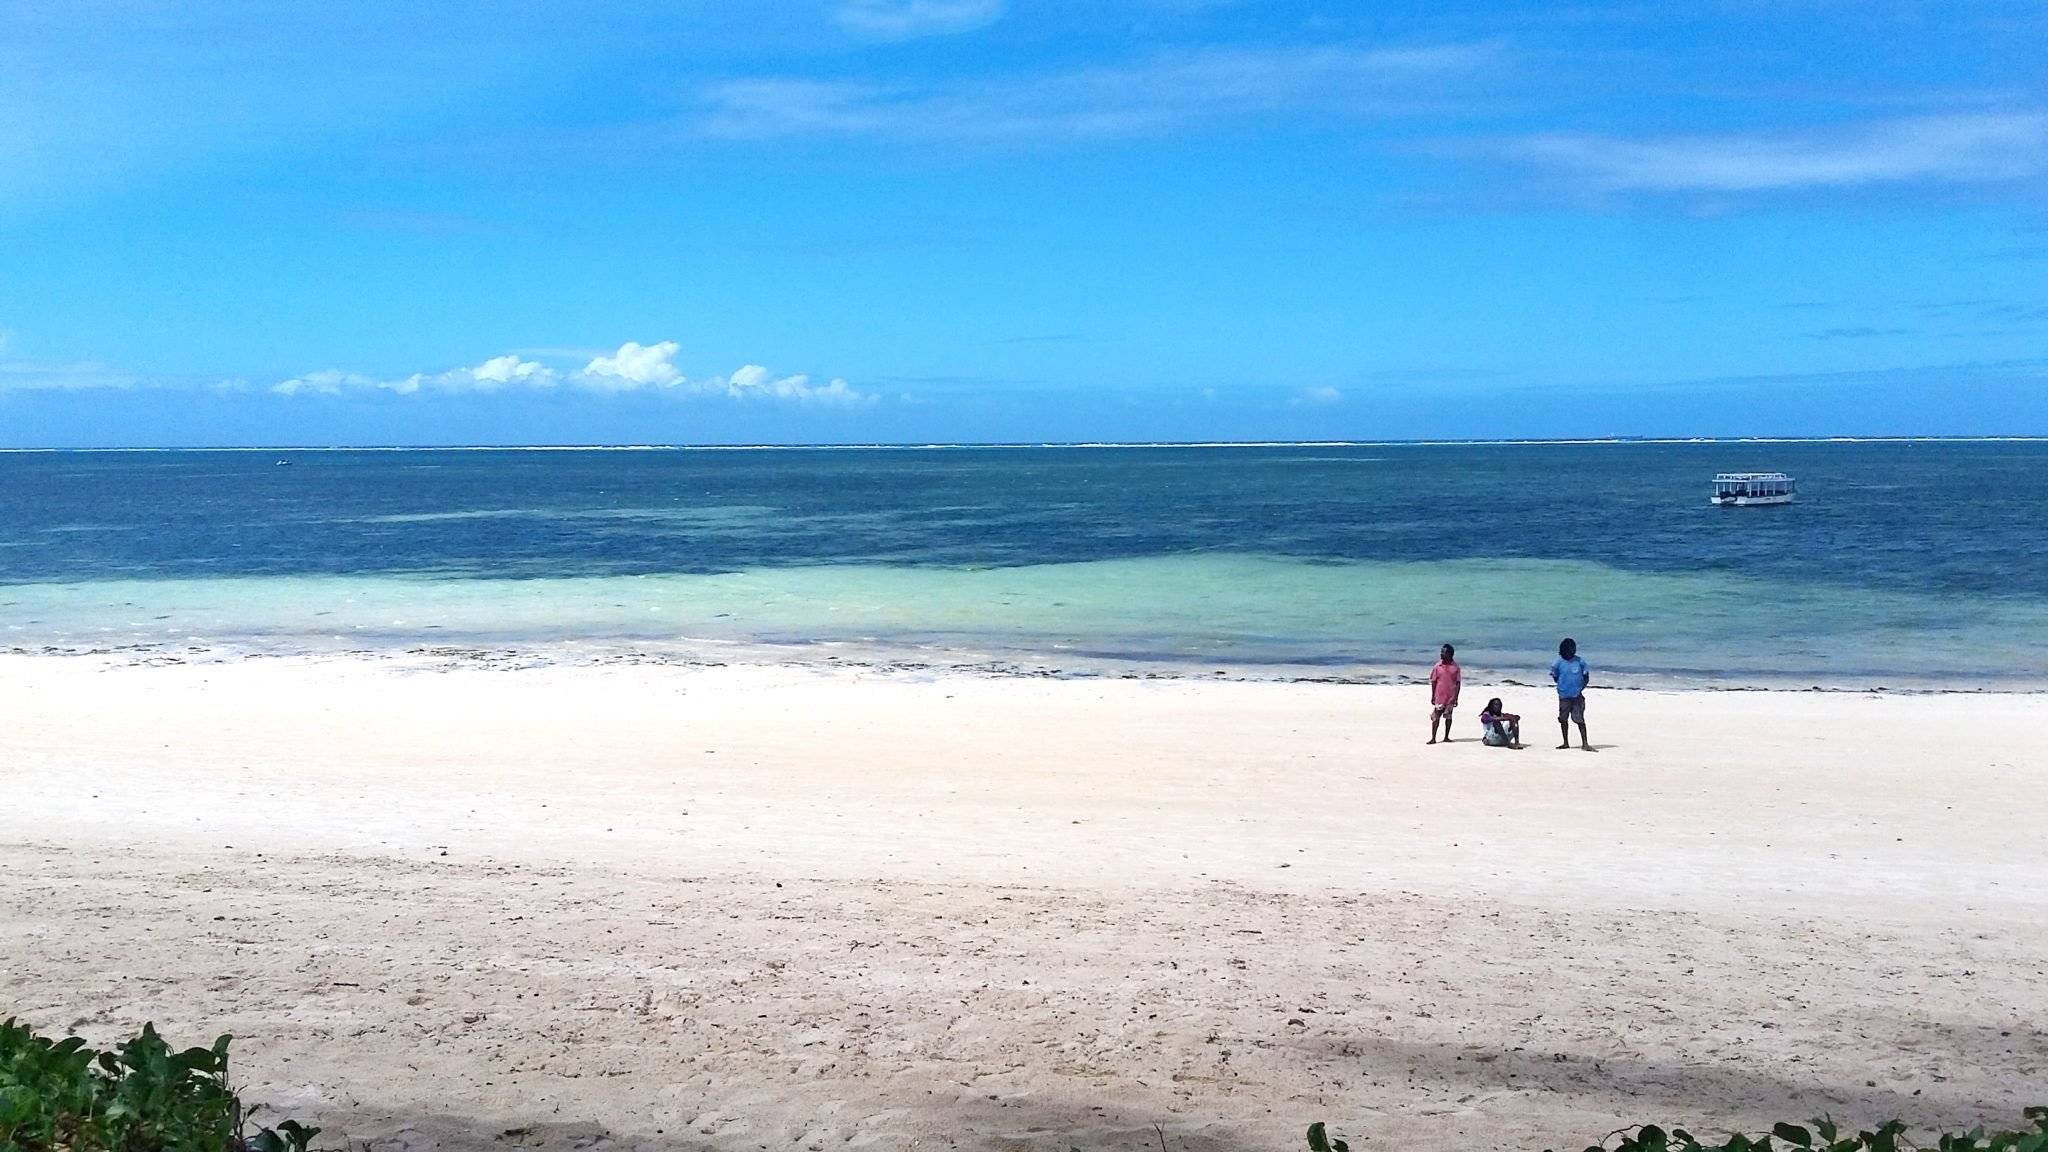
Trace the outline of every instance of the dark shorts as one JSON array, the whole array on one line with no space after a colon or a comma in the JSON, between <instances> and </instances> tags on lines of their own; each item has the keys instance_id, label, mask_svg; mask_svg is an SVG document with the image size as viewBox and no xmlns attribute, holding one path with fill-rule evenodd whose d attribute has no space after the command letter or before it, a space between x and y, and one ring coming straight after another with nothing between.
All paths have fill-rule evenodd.
<instances>
[{"instance_id":1,"label":"dark shorts","mask_svg":"<svg viewBox=\"0 0 2048 1152\"><path fill-rule=\"evenodd\" d=\"M1571 697L1559 697L1558 717L1561 723L1568 720L1584 723L1585 701L1583 695Z\"/></svg>"}]
</instances>

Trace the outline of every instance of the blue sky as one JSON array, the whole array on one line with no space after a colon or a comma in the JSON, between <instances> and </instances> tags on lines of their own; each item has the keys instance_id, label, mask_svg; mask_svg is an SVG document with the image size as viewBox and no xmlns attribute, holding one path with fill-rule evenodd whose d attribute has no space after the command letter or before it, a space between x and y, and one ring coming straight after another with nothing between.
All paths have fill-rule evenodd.
<instances>
[{"instance_id":1,"label":"blue sky","mask_svg":"<svg viewBox=\"0 0 2048 1152\"><path fill-rule=\"evenodd\" d=\"M790 0L786 3L339 4L0 0L0 446L251 444L922 441L1804 434L2048 434L2048 9L2037 3L1254 4L1198 0Z\"/></svg>"}]
</instances>

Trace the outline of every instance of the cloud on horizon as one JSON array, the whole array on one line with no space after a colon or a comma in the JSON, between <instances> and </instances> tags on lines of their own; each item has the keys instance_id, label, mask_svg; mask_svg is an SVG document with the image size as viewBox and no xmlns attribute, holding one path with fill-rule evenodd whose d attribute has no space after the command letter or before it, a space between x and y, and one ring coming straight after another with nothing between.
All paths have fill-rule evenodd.
<instances>
[{"instance_id":1,"label":"cloud on horizon","mask_svg":"<svg viewBox=\"0 0 2048 1152\"><path fill-rule=\"evenodd\" d=\"M378 389L405 397L424 392L494 392L505 387L567 387L600 394L631 392L665 392L687 396L724 396L733 400L774 400L850 408L872 404L877 398L837 378L815 384L805 372L779 377L761 365L743 365L731 373L691 379L675 363L683 345L673 339L645 344L629 339L614 353L593 357L583 368L564 371L508 353L471 367L385 379L333 369L298 375L273 384L269 391L284 397L319 393L327 396Z\"/></svg>"},{"instance_id":2,"label":"cloud on horizon","mask_svg":"<svg viewBox=\"0 0 2048 1152\"><path fill-rule=\"evenodd\" d=\"M535 389L567 387L594 393L667 392L685 395L722 396L738 400L767 399L819 405L854 407L875 403L877 396L858 390L839 378L816 384L807 373L776 377L763 366L748 363L729 374L691 379L674 362L681 345L670 339L647 345L628 340L613 353L594 356L582 368L564 371L510 353L489 359L476 366L388 379L337 370L311 372L279 382L268 390L281 396L308 393L333 395L351 391L382 390L398 394L484 392L516 387Z\"/></svg>"},{"instance_id":3,"label":"cloud on horizon","mask_svg":"<svg viewBox=\"0 0 2048 1152\"><path fill-rule=\"evenodd\" d=\"M596 355L580 368L562 370L512 352L493 357L473 366L387 378L338 369L305 372L260 390L279 396L338 395L354 392L382 392L404 396L435 394L484 394L513 390L534 391L563 388L598 394L667 393L683 396L715 396L744 401L761 400L853 408L877 403L878 395L855 388L840 377L818 382L806 373L778 376L759 364L746 364L728 374L690 378L674 363L681 346L674 340L645 345L628 340L614 352ZM255 391L245 381L152 376L90 361L54 362L0 357L0 393L161 389L205 390L227 394Z\"/></svg>"},{"instance_id":4,"label":"cloud on horizon","mask_svg":"<svg viewBox=\"0 0 2048 1152\"><path fill-rule=\"evenodd\" d=\"M579 375L589 385L605 391L621 391L647 387L658 388L676 387L686 379L672 361L680 346L674 341L662 341L648 347L628 340L613 355L593 357Z\"/></svg>"}]
</instances>

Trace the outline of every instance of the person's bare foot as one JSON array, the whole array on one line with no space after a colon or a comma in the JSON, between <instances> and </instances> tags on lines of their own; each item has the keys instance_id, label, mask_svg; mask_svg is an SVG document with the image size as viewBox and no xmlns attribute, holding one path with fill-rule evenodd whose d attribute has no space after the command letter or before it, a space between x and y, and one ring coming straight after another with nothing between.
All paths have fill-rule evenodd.
<instances>
[{"instance_id":1,"label":"person's bare foot","mask_svg":"<svg viewBox=\"0 0 2048 1152\"><path fill-rule=\"evenodd\" d=\"M1433 737L1426 743L1429 745L1433 745L1439 742Z\"/></svg>"},{"instance_id":2,"label":"person's bare foot","mask_svg":"<svg viewBox=\"0 0 2048 1152\"><path fill-rule=\"evenodd\" d=\"M1567 742L1557 746L1558 750L1569 750L1572 746Z\"/></svg>"},{"instance_id":3,"label":"person's bare foot","mask_svg":"<svg viewBox=\"0 0 2048 1152\"><path fill-rule=\"evenodd\" d=\"M1582 750L1590 752L1598 751L1595 747L1589 744L1582 744Z\"/></svg>"}]
</instances>

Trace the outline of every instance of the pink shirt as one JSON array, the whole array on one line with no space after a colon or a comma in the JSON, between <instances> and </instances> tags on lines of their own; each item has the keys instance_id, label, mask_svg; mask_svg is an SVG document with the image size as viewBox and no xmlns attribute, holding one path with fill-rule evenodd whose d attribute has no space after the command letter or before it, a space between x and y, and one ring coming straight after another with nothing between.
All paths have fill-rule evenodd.
<instances>
[{"instance_id":1,"label":"pink shirt","mask_svg":"<svg viewBox=\"0 0 2048 1152\"><path fill-rule=\"evenodd\" d=\"M1457 703L1461 685L1461 670L1457 664L1440 662L1432 668L1430 675L1433 706L1440 707Z\"/></svg>"}]
</instances>

